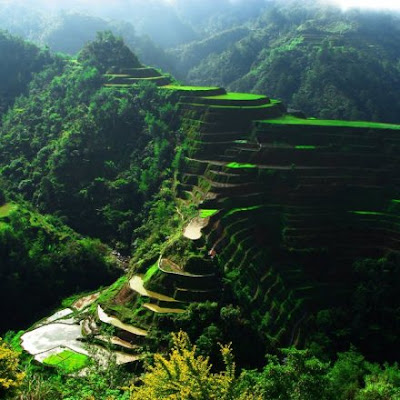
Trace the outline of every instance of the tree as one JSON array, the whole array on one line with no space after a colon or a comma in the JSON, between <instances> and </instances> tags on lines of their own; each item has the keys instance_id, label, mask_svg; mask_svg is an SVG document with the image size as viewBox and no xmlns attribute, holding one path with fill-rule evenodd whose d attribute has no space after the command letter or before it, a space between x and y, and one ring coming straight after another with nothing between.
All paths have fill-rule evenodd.
<instances>
[{"instance_id":1,"label":"tree","mask_svg":"<svg viewBox=\"0 0 400 400\"><path fill-rule=\"evenodd\" d=\"M2 340L0 337L0 398L6 398L11 395L22 385L25 375L24 373L19 370L19 357L18 353L14 351L6 344Z\"/></svg>"},{"instance_id":2,"label":"tree","mask_svg":"<svg viewBox=\"0 0 400 400\"><path fill-rule=\"evenodd\" d=\"M286 400L326 400L330 399L328 388L329 381L326 376L329 367L329 363L324 363L315 357L307 350L299 350L291 348L281 350L283 357L281 361L277 356L268 355L269 361L262 372L252 371L244 371L240 377L237 387L238 393L251 389L252 393L258 393L263 399Z\"/></svg>"},{"instance_id":3,"label":"tree","mask_svg":"<svg viewBox=\"0 0 400 400\"><path fill-rule=\"evenodd\" d=\"M208 357L196 356L196 346L192 345L188 336L185 332L180 331L178 334L172 334L173 347L168 357L158 354L154 355L154 365L149 367L148 370L141 379L143 385L131 387L131 400L187 399L198 400L220 400L232 398L231 394L234 381L235 369L232 352L230 345L226 346L221 346L221 352L225 365L225 371L217 373L212 373Z\"/></svg>"},{"instance_id":4,"label":"tree","mask_svg":"<svg viewBox=\"0 0 400 400\"><path fill-rule=\"evenodd\" d=\"M124 43L122 38L116 37L109 31L98 32L96 40L88 43L82 50L79 55L79 61L96 67L100 72L104 73L111 68L118 66L118 68L136 68L141 66L141 65L138 59Z\"/></svg>"}]
</instances>

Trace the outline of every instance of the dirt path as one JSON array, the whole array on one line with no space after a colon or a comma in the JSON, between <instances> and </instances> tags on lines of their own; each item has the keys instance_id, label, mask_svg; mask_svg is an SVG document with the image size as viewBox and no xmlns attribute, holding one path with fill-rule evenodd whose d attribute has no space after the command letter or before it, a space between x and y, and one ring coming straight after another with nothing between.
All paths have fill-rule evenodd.
<instances>
[{"instance_id":1,"label":"dirt path","mask_svg":"<svg viewBox=\"0 0 400 400\"><path fill-rule=\"evenodd\" d=\"M197 217L193 219L192 219L190 223L186 226L183 232L183 236L191 240L196 240L200 239L202 235L201 230L205 227L206 227L209 221L209 218L201 218Z\"/></svg>"},{"instance_id":2,"label":"dirt path","mask_svg":"<svg viewBox=\"0 0 400 400\"><path fill-rule=\"evenodd\" d=\"M105 323L121 329L131 333L138 336L147 336L148 332L145 330L124 323L117 318L112 316L107 315L101 307L102 306L98 305L97 310L98 316L100 320L101 321Z\"/></svg>"},{"instance_id":3,"label":"dirt path","mask_svg":"<svg viewBox=\"0 0 400 400\"><path fill-rule=\"evenodd\" d=\"M162 314L171 313L180 314L178 313L183 313L186 311L182 309L172 308L167 308L161 307L157 305L149 303L147 303L142 306L154 312Z\"/></svg>"},{"instance_id":4,"label":"dirt path","mask_svg":"<svg viewBox=\"0 0 400 400\"><path fill-rule=\"evenodd\" d=\"M102 341L106 343L110 343L116 345L129 349L135 349L139 346L134 345L115 336L111 337L107 337L102 335L99 335L95 337L95 338Z\"/></svg>"},{"instance_id":5,"label":"dirt path","mask_svg":"<svg viewBox=\"0 0 400 400\"><path fill-rule=\"evenodd\" d=\"M134 275L129 282L130 288L134 291L138 293L142 296L146 296L157 300L168 302L178 302L174 298L163 295L162 294L150 291L144 288L143 280L143 276L139 275Z\"/></svg>"},{"instance_id":6,"label":"dirt path","mask_svg":"<svg viewBox=\"0 0 400 400\"><path fill-rule=\"evenodd\" d=\"M98 299L101 293L102 292L97 292L81 298L76 301L72 304L72 307L79 311L83 310L85 308L90 305Z\"/></svg>"}]
</instances>

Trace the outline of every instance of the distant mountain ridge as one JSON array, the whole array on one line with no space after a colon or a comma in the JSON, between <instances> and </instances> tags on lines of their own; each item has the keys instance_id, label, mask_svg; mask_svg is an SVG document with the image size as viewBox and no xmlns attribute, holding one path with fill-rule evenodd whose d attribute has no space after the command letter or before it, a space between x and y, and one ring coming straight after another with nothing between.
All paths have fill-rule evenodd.
<instances>
[{"instance_id":1,"label":"distant mountain ridge","mask_svg":"<svg viewBox=\"0 0 400 400\"><path fill-rule=\"evenodd\" d=\"M400 38L400 16L375 12L352 12L344 13L334 8L308 7L292 1L291 6L277 6L268 10L257 19L250 21L248 34L238 39L226 35L225 51L213 51L221 47L219 34L207 39L207 51L202 50L204 55L197 65L187 63L186 59L196 59L200 43L193 43L186 46L182 52L176 52L178 76L194 84L222 85L232 90L265 93L281 99L291 108L304 110L308 115L325 118L360 119L393 122L397 122L400 114L400 101L397 94L400 88L400 57L398 45Z\"/></svg>"}]
</instances>

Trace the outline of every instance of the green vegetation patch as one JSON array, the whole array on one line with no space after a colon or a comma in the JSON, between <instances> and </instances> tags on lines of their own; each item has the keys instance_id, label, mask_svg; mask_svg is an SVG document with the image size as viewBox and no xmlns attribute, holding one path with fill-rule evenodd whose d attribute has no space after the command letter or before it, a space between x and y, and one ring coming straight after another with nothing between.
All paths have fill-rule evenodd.
<instances>
[{"instance_id":1,"label":"green vegetation patch","mask_svg":"<svg viewBox=\"0 0 400 400\"><path fill-rule=\"evenodd\" d=\"M128 280L127 276L123 276L120 278L115 282L103 291L99 298L98 298L97 302L92 305L93 307L97 307L97 303L105 303L117 295L117 294L123 286L125 284L129 281Z\"/></svg>"},{"instance_id":2,"label":"green vegetation patch","mask_svg":"<svg viewBox=\"0 0 400 400\"><path fill-rule=\"evenodd\" d=\"M0 218L3 218L8 216L14 211L18 208L18 205L13 203L7 203L0 207Z\"/></svg>"},{"instance_id":3,"label":"green vegetation patch","mask_svg":"<svg viewBox=\"0 0 400 400\"><path fill-rule=\"evenodd\" d=\"M250 100L248 101L255 100L261 100L268 99L266 96L262 95L253 94L247 93L238 93L230 92L228 93L223 95L211 96L205 96L203 97L207 99L224 100Z\"/></svg>"},{"instance_id":4,"label":"green vegetation patch","mask_svg":"<svg viewBox=\"0 0 400 400\"><path fill-rule=\"evenodd\" d=\"M215 209L204 209L200 210L200 215L199 213L200 218L207 218L212 216L216 214L219 210Z\"/></svg>"},{"instance_id":5,"label":"green vegetation patch","mask_svg":"<svg viewBox=\"0 0 400 400\"><path fill-rule=\"evenodd\" d=\"M251 103L249 103L249 105L221 105L213 105L215 104L208 105L209 108L216 109L232 109L251 110L258 110L274 108L276 105L276 103L272 103L257 105L251 105ZM195 104L198 105L200 104Z\"/></svg>"},{"instance_id":6,"label":"green vegetation patch","mask_svg":"<svg viewBox=\"0 0 400 400\"><path fill-rule=\"evenodd\" d=\"M241 212L255 210L260 208L264 206L260 205L256 205L258 206L253 206L241 208L236 208L229 211L225 216L227 217L236 213Z\"/></svg>"},{"instance_id":7,"label":"green vegetation patch","mask_svg":"<svg viewBox=\"0 0 400 400\"><path fill-rule=\"evenodd\" d=\"M380 213L382 212L368 211L351 211L351 213L359 215L372 215L383 216L388 214Z\"/></svg>"},{"instance_id":8,"label":"green vegetation patch","mask_svg":"<svg viewBox=\"0 0 400 400\"><path fill-rule=\"evenodd\" d=\"M191 86L185 86L171 85L167 85L162 88L164 89L174 90L187 91L207 91L218 90L221 88L217 87L211 87Z\"/></svg>"},{"instance_id":9,"label":"green vegetation patch","mask_svg":"<svg viewBox=\"0 0 400 400\"><path fill-rule=\"evenodd\" d=\"M310 145L299 145L295 146L296 149L301 150L312 150L316 149L316 146Z\"/></svg>"},{"instance_id":10,"label":"green vegetation patch","mask_svg":"<svg viewBox=\"0 0 400 400\"><path fill-rule=\"evenodd\" d=\"M144 283L148 282L157 272L158 270L158 261L152 265L147 271L143 279Z\"/></svg>"},{"instance_id":11,"label":"green vegetation patch","mask_svg":"<svg viewBox=\"0 0 400 400\"><path fill-rule=\"evenodd\" d=\"M400 130L400 125L394 124L381 123L361 121L353 121L331 120L307 119L298 118L290 115L286 115L275 119L265 120L260 122L271 124L292 125L317 126L326 126L339 127L358 128L383 129Z\"/></svg>"},{"instance_id":12,"label":"green vegetation patch","mask_svg":"<svg viewBox=\"0 0 400 400\"><path fill-rule=\"evenodd\" d=\"M226 165L226 167L233 169L246 168L250 169L253 168L257 168L257 166L255 164L245 163L232 162Z\"/></svg>"},{"instance_id":13,"label":"green vegetation patch","mask_svg":"<svg viewBox=\"0 0 400 400\"><path fill-rule=\"evenodd\" d=\"M58 354L54 354L46 358L43 362L44 364L57 367L68 373L77 371L85 367L89 363L89 359L86 355L80 354L69 350L65 350Z\"/></svg>"}]
</instances>

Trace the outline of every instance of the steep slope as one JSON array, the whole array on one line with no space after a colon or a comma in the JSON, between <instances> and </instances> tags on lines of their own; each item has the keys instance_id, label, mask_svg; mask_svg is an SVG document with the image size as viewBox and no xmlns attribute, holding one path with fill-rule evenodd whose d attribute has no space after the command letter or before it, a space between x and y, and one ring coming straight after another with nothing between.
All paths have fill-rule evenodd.
<instances>
[{"instance_id":1,"label":"steep slope","mask_svg":"<svg viewBox=\"0 0 400 400\"><path fill-rule=\"evenodd\" d=\"M397 302L379 292L369 300L378 276L387 293L394 294L400 286L397 280L399 243L396 216L400 196L398 181L398 151L400 125L367 122L306 119L299 113L288 113L282 102L263 95L228 92L220 87L179 86L152 68L142 66L120 41L107 34L99 34L98 42L88 45L77 61L72 60L57 73L39 77L36 85L43 84L42 89L21 100L5 120L0 143L2 147L2 173L9 188L16 189L45 209L51 208L81 232L90 232L126 249L133 229L145 215L144 227L135 230L131 272L100 294L92 297L84 310L73 304L73 322L62 313L46 324L57 340L58 358L65 356L53 331L60 324L72 325L74 346L83 339L103 347L108 345L137 361L144 350L155 350L165 345L168 332L182 328L196 338L200 352L216 354L218 340L232 340L238 350L238 365L252 367L262 365L265 352L282 346L311 344L335 351L351 343L357 343L373 357L397 357L398 338L392 332L399 323ZM128 205L121 204L121 193L105 190L136 185L132 191L122 191L122 198ZM35 326L22 340L28 340L41 334L41 326ZM49 118L37 111L41 108L55 111ZM145 201L158 192L157 197L146 206ZM137 208L132 208L132 198L139 198ZM35 338L33 356L40 350ZM159 86L144 84L148 80L156 82ZM382 319L381 315L392 316L393 320ZM336 325L325 333L328 323Z\"/></svg>"},{"instance_id":2,"label":"steep slope","mask_svg":"<svg viewBox=\"0 0 400 400\"><path fill-rule=\"evenodd\" d=\"M231 90L264 93L283 100L290 108L300 109L310 115L322 118L359 119L378 121L396 122L400 107L397 92L400 85L398 64L399 56L397 43L400 37L398 16L370 12L346 12L328 6L292 1L285 4L278 2L257 18L247 20L243 27L249 31L245 36L235 38L235 30L212 35L205 41L192 43L175 53L178 58L177 69L181 78L195 85L221 85ZM198 59L199 49L203 52L202 60ZM225 42L224 50L220 51L221 41Z\"/></svg>"},{"instance_id":3,"label":"steep slope","mask_svg":"<svg viewBox=\"0 0 400 400\"><path fill-rule=\"evenodd\" d=\"M115 16L116 20L110 20L110 15L105 15L101 18L88 13L88 10L84 9L80 12L76 12L76 8L70 9L71 3L61 11L56 12L54 8L50 11L40 7L36 3L32 6L26 3L1 4L0 9L0 28L33 42L40 46L47 46L52 52L60 52L72 55L78 53L87 42L95 40L97 32L110 30L118 36L122 36L128 45L143 62L173 72L173 63L160 46L155 44L147 34L139 34L135 28L140 24L134 25L126 20L127 13L123 16Z\"/></svg>"},{"instance_id":4,"label":"steep slope","mask_svg":"<svg viewBox=\"0 0 400 400\"><path fill-rule=\"evenodd\" d=\"M263 354L262 349L288 345L302 346L321 331L321 312L336 314L337 326L327 338L335 351L351 341L363 347L372 357L389 356L398 339L386 335L393 325L379 319L368 320L372 313L357 314L357 303L352 296L358 284L365 284L360 275L356 276L353 264L356 260L384 258L388 260L399 252L396 219L398 192L396 150L400 125L298 118L286 113L281 103L263 96L239 93L227 93L219 87L190 87L169 85L160 89L175 93L179 100L182 127L186 135L186 153L178 172L177 203L179 217L166 216L164 221L181 219L179 230L174 229L161 245L158 257L143 254L128 282L122 283L116 294L101 302L96 317L103 323L118 322L118 337L133 344L143 343L140 331L153 332L147 339L149 345L158 347L160 339L153 338L166 330L190 327L192 334L199 337L199 347L212 352L214 342L221 336L235 341L244 351L239 357L241 363L255 366ZM359 326L348 323L355 316L365 329L365 341L357 337ZM371 346L367 339L378 329L380 341ZM347 326L348 332L339 341L333 337ZM392 283L390 291L396 290L397 281ZM393 307L378 302L379 307ZM394 277L397 269L388 272Z\"/></svg>"},{"instance_id":5,"label":"steep slope","mask_svg":"<svg viewBox=\"0 0 400 400\"><path fill-rule=\"evenodd\" d=\"M11 202L5 203L1 202L0 209L0 300L2 306L2 319L0 323L0 333L12 329L20 329L42 317L65 297L80 292L96 289L101 285L110 284L121 272L116 268L120 265L109 248L98 241L82 237L67 227L55 217L42 215L20 203Z\"/></svg>"},{"instance_id":6,"label":"steep slope","mask_svg":"<svg viewBox=\"0 0 400 400\"><path fill-rule=\"evenodd\" d=\"M0 30L0 54L5 55L0 60L0 117L14 101L16 97L27 91L28 85L33 78L33 74L40 71L54 61L48 51L41 49L30 43L25 42L17 37L12 36L6 32Z\"/></svg>"},{"instance_id":7,"label":"steep slope","mask_svg":"<svg viewBox=\"0 0 400 400\"><path fill-rule=\"evenodd\" d=\"M109 33L99 34L98 40L87 45L80 54L79 60L68 60L58 63L58 69L49 69L37 77L28 96L18 99L17 105L6 115L0 134L2 176L6 178L9 189L21 194L34 203L42 212L58 214L72 227L78 231L104 240L125 251L129 248L132 238L132 230L141 224L141 213L143 205L158 189L160 182L170 174L166 168L171 162L176 135L169 134L174 130L173 109L166 98L159 95L152 83L169 83L169 79L155 70L143 68L136 56L119 40Z\"/></svg>"}]
</instances>

